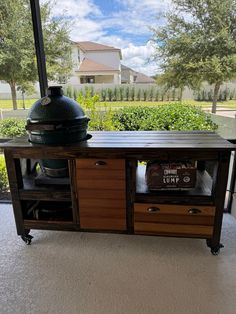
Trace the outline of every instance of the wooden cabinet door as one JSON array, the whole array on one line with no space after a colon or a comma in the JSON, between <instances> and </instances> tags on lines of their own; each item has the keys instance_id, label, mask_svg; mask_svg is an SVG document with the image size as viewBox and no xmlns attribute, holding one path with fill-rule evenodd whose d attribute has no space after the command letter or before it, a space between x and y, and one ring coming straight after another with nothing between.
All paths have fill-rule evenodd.
<instances>
[{"instance_id":1,"label":"wooden cabinet door","mask_svg":"<svg viewBox=\"0 0 236 314\"><path fill-rule=\"evenodd\" d=\"M83 229L124 231L127 229L126 224L126 181L125 160L121 159L76 159L76 177L78 193L79 207L80 227Z\"/></svg>"}]
</instances>

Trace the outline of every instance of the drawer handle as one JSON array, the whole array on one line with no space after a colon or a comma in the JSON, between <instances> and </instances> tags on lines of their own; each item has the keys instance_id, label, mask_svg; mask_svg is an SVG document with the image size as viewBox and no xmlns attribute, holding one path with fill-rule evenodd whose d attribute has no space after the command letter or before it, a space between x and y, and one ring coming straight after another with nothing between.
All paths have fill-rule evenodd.
<instances>
[{"instance_id":1,"label":"drawer handle","mask_svg":"<svg viewBox=\"0 0 236 314\"><path fill-rule=\"evenodd\" d=\"M160 211L160 208L156 207L151 207L147 208L147 211L150 212L156 212Z\"/></svg>"},{"instance_id":2,"label":"drawer handle","mask_svg":"<svg viewBox=\"0 0 236 314\"><path fill-rule=\"evenodd\" d=\"M95 166L103 166L107 164L105 161L103 161L99 160L101 161L96 161L95 164Z\"/></svg>"},{"instance_id":3,"label":"drawer handle","mask_svg":"<svg viewBox=\"0 0 236 314\"><path fill-rule=\"evenodd\" d=\"M197 208L191 208L188 210L189 214L197 214L201 213L201 210Z\"/></svg>"}]
</instances>

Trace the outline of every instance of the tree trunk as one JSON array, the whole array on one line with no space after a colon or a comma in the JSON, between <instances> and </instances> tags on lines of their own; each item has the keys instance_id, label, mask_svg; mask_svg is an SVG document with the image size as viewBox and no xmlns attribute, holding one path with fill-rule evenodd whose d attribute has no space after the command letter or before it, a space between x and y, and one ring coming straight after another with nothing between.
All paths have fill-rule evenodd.
<instances>
[{"instance_id":1,"label":"tree trunk","mask_svg":"<svg viewBox=\"0 0 236 314\"><path fill-rule=\"evenodd\" d=\"M215 84L213 97L212 108L212 113L216 113L217 102L218 96L219 91L221 84L222 83L218 82Z\"/></svg>"},{"instance_id":2,"label":"tree trunk","mask_svg":"<svg viewBox=\"0 0 236 314\"><path fill-rule=\"evenodd\" d=\"M22 96L23 106L24 111L25 109L25 101L24 92L22 92Z\"/></svg>"},{"instance_id":3,"label":"tree trunk","mask_svg":"<svg viewBox=\"0 0 236 314\"><path fill-rule=\"evenodd\" d=\"M9 82L8 82L10 86L11 90L12 101L13 109L16 110L17 110L17 106L16 91L16 86L15 82L11 82L13 81Z\"/></svg>"},{"instance_id":4,"label":"tree trunk","mask_svg":"<svg viewBox=\"0 0 236 314\"><path fill-rule=\"evenodd\" d=\"M180 88L179 101L182 102L183 94L184 89L185 88L181 87Z\"/></svg>"}]
</instances>

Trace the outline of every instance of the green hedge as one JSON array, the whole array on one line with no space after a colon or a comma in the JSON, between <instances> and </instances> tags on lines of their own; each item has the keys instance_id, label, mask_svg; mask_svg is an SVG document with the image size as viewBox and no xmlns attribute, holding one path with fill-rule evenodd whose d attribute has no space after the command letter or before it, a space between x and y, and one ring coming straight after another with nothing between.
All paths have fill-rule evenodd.
<instances>
[{"instance_id":1,"label":"green hedge","mask_svg":"<svg viewBox=\"0 0 236 314\"><path fill-rule=\"evenodd\" d=\"M4 156L2 155L0 155L0 190L6 190L8 187L9 186L7 172L5 162Z\"/></svg>"},{"instance_id":2,"label":"green hedge","mask_svg":"<svg viewBox=\"0 0 236 314\"><path fill-rule=\"evenodd\" d=\"M236 91L235 87L234 89L226 87L225 89L220 89L218 96L218 101L222 101L235 100L236 98ZM212 101L213 99L213 89L208 90L204 89L202 89L200 90L195 92L194 95L194 100L199 101Z\"/></svg>"},{"instance_id":3,"label":"green hedge","mask_svg":"<svg viewBox=\"0 0 236 314\"><path fill-rule=\"evenodd\" d=\"M112 120L114 125L117 130L126 130L130 131L145 130L177 130L181 131L188 130L215 130L218 126L212 122L209 114L206 113L199 108L191 105L176 103L172 103L170 104L165 104L161 106L151 108L147 107L128 107L117 110L114 114Z\"/></svg>"},{"instance_id":4,"label":"green hedge","mask_svg":"<svg viewBox=\"0 0 236 314\"><path fill-rule=\"evenodd\" d=\"M9 137L18 137L26 134L25 125L26 125L26 121L22 119L10 118L0 121L0 133L2 136Z\"/></svg>"},{"instance_id":5,"label":"green hedge","mask_svg":"<svg viewBox=\"0 0 236 314\"><path fill-rule=\"evenodd\" d=\"M81 92L84 97L89 93L92 96L96 94L99 95L99 101L105 102L122 101L162 101L166 100L171 101L178 101L180 98L180 89L169 89L168 91L166 87L160 87L156 85L141 87L128 84L123 84L118 86L96 89L95 91L93 86L86 86L82 89L80 91L76 89L69 85L64 90L65 95L71 98L77 99L78 96Z\"/></svg>"}]
</instances>

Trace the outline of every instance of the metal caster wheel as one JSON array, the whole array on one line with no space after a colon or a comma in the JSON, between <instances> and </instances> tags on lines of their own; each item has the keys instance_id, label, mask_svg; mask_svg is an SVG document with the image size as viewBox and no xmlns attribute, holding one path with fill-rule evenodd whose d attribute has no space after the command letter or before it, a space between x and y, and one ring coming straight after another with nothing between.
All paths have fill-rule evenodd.
<instances>
[{"instance_id":1,"label":"metal caster wheel","mask_svg":"<svg viewBox=\"0 0 236 314\"><path fill-rule=\"evenodd\" d=\"M22 235L21 237L24 242L28 245L30 245L33 238L33 236L32 236L28 234L29 235Z\"/></svg>"},{"instance_id":2,"label":"metal caster wheel","mask_svg":"<svg viewBox=\"0 0 236 314\"><path fill-rule=\"evenodd\" d=\"M213 247L212 246L211 251L212 255L216 256L219 255L220 251L220 249L224 247L222 244L217 245L219 246Z\"/></svg>"}]
</instances>

